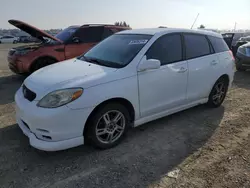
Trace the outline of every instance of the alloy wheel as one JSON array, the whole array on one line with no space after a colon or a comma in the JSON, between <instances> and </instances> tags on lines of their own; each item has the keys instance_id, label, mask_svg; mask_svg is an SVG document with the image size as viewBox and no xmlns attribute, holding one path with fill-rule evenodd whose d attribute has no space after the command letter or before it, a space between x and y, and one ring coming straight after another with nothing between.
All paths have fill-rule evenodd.
<instances>
[{"instance_id":1,"label":"alloy wheel","mask_svg":"<svg viewBox=\"0 0 250 188\"><path fill-rule=\"evenodd\" d=\"M113 110L106 112L98 121L95 129L95 133L97 138L101 143L108 144L113 143L121 137L124 132L125 128L126 120L124 115L120 111L114 110Z\"/></svg>"},{"instance_id":2,"label":"alloy wheel","mask_svg":"<svg viewBox=\"0 0 250 188\"><path fill-rule=\"evenodd\" d=\"M224 99L224 98L226 94L226 87L224 83L222 82L218 82L220 83L217 83L214 89L214 91L212 97L213 103L216 105L220 104Z\"/></svg>"}]
</instances>

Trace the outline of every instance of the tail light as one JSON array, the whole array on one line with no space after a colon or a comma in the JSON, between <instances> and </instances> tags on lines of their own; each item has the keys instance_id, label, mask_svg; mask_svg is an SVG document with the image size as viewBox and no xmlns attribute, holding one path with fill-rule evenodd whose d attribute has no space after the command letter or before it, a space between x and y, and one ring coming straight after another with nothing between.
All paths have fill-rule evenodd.
<instances>
[{"instance_id":1,"label":"tail light","mask_svg":"<svg viewBox=\"0 0 250 188\"><path fill-rule=\"evenodd\" d=\"M235 61L235 58L232 51L230 49L230 53L231 55L233 60Z\"/></svg>"}]
</instances>

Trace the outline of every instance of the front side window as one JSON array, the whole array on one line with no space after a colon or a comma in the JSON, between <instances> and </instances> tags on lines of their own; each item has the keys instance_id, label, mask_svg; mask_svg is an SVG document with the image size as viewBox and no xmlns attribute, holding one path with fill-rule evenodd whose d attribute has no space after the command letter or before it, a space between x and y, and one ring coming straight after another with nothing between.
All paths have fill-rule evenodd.
<instances>
[{"instance_id":1,"label":"front side window","mask_svg":"<svg viewBox=\"0 0 250 188\"><path fill-rule=\"evenodd\" d=\"M219 38L211 36L208 36L209 39L216 53L224 52L225 51L229 51L229 49L226 43L223 39L224 38Z\"/></svg>"},{"instance_id":2,"label":"front side window","mask_svg":"<svg viewBox=\"0 0 250 188\"><path fill-rule=\"evenodd\" d=\"M146 54L147 59L156 59L160 61L161 63L161 65L169 64L175 62L181 61L182 59L182 47L181 36L178 34L172 34L170 35L166 35L161 37L155 41L155 42L150 48Z\"/></svg>"},{"instance_id":3,"label":"front side window","mask_svg":"<svg viewBox=\"0 0 250 188\"><path fill-rule=\"evenodd\" d=\"M195 58L203 56L211 54L210 53L210 46L205 36L201 35L191 34L184 34L185 45L186 49L186 58L189 59Z\"/></svg>"},{"instance_id":4,"label":"front side window","mask_svg":"<svg viewBox=\"0 0 250 188\"><path fill-rule=\"evenodd\" d=\"M62 31L55 36L57 38L64 42L68 41L70 37L74 34L79 27L71 27L67 28Z\"/></svg>"},{"instance_id":5,"label":"front side window","mask_svg":"<svg viewBox=\"0 0 250 188\"><path fill-rule=\"evenodd\" d=\"M79 57L78 59L87 61L110 67L119 68L123 67L130 63L133 59L138 53L145 45L148 42L152 36L150 35L125 34L117 34L109 37L101 42L90 50L85 54Z\"/></svg>"}]
</instances>

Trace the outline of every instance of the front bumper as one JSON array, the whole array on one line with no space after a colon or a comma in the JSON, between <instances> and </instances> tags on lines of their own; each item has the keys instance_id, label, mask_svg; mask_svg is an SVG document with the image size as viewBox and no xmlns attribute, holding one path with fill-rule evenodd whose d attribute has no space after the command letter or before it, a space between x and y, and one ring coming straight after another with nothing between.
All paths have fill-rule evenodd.
<instances>
[{"instance_id":1,"label":"front bumper","mask_svg":"<svg viewBox=\"0 0 250 188\"><path fill-rule=\"evenodd\" d=\"M56 151L63 150L74 147L84 144L84 140L83 136L71 139L61 141L51 142L41 140L36 137L36 135L29 130L18 116L17 117L17 122L20 128L25 135L29 138L29 142L31 146L37 149L45 151Z\"/></svg>"},{"instance_id":2,"label":"front bumper","mask_svg":"<svg viewBox=\"0 0 250 188\"><path fill-rule=\"evenodd\" d=\"M83 130L86 122L89 115L93 110L92 108L88 108L76 110L73 110L66 106L61 107L53 109L48 109L37 107L36 105L38 101L33 101L31 102L24 98L20 88L15 95L16 109L16 120L19 126L23 132L29 139L30 145L38 149L46 151L55 151L62 150L78 146L84 144Z\"/></svg>"},{"instance_id":3,"label":"front bumper","mask_svg":"<svg viewBox=\"0 0 250 188\"><path fill-rule=\"evenodd\" d=\"M9 69L13 72L17 74L20 74L24 72L23 70L23 66L22 62L18 60L15 56L8 56L8 63Z\"/></svg>"}]
</instances>

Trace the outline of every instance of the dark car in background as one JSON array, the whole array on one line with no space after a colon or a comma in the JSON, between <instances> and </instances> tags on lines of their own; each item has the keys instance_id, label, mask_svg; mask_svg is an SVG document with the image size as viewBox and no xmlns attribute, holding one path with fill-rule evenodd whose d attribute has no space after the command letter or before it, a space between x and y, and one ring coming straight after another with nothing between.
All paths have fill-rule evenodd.
<instances>
[{"instance_id":1,"label":"dark car in background","mask_svg":"<svg viewBox=\"0 0 250 188\"><path fill-rule=\"evenodd\" d=\"M241 46L249 42L250 42L250 36L246 36L248 37L242 37L237 41L236 46L237 49Z\"/></svg>"},{"instance_id":2,"label":"dark car in background","mask_svg":"<svg viewBox=\"0 0 250 188\"><path fill-rule=\"evenodd\" d=\"M248 69L250 69L250 42L249 42L245 44L240 46L237 51L236 58L236 69L239 71L244 71Z\"/></svg>"},{"instance_id":3,"label":"dark car in background","mask_svg":"<svg viewBox=\"0 0 250 188\"><path fill-rule=\"evenodd\" d=\"M222 35L229 48L230 48L233 53L234 57L236 55L238 47L239 47L240 43L237 44L237 42L238 42L240 38L245 37L250 35L250 33L246 32L229 32L227 33L223 33Z\"/></svg>"},{"instance_id":4,"label":"dark car in background","mask_svg":"<svg viewBox=\"0 0 250 188\"><path fill-rule=\"evenodd\" d=\"M21 74L26 73L31 73L41 68L52 64L58 62L73 58L81 55L86 52L98 43L104 39L112 35L117 32L130 29L132 29L127 27L111 25L89 24L80 26L71 26L58 33L55 37L35 27L21 21L17 20L9 20L9 23L20 29L41 41L40 43L21 46L14 48L10 49L8 56L9 68L15 73Z\"/></svg>"}]
</instances>

